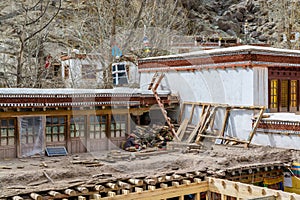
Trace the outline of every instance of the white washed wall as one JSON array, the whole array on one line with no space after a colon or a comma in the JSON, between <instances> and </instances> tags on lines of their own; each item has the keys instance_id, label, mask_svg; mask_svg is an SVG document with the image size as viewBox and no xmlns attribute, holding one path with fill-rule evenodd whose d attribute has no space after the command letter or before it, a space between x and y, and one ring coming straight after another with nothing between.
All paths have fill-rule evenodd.
<instances>
[{"instance_id":1,"label":"white washed wall","mask_svg":"<svg viewBox=\"0 0 300 200\"><path fill-rule=\"evenodd\" d=\"M259 68L260 69L240 68L229 68L225 70L221 69L204 69L200 71L188 72L189 71L179 72L173 71L167 73L161 84L159 89L170 90L174 93L178 93L180 97L181 102L192 101L198 102L217 103L233 105L246 105L244 106L258 105L267 106L267 90L268 86L267 75L267 69ZM252 123L253 111L241 110L237 110L230 113L229 124L226 134L243 139L248 139L248 136L252 128ZM153 73L141 73L141 88L146 89L151 80ZM217 118L215 126L220 130L225 112L221 110L217 114ZM195 111L192 123L197 123L199 119L200 108ZM184 117L188 118L190 113L191 107L187 107L185 110ZM258 144L261 141L257 140Z\"/></svg>"}]
</instances>

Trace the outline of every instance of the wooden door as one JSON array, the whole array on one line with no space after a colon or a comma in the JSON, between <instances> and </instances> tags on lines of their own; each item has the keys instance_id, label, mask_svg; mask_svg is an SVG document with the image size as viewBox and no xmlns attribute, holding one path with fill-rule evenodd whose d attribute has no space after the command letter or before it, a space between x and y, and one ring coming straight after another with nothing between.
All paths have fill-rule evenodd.
<instances>
[{"instance_id":1,"label":"wooden door","mask_svg":"<svg viewBox=\"0 0 300 200\"><path fill-rule=\"evenodd\" d=\"M281 80L280 83L280 112L287 112L289 109L289 81L287 80Z\"/></svg>"},{"instance_id":2,"label":"wooden door","mask_svg":"<svg viewBox=\"0 0 300 200\"><path fill-rule=\"evenodd\" d=\"M0 118L0 159L9 158L16 158L17 154L17 140L16 123L16 119L12 118Z\"/></svg>"},{"instance_id":3,"label":"wooden door","mask_svg":"<svg viewBox=\"0 0 300 200\"><path fill-rule=\"evenodd\" d=\"M86 138L87 128L86 117L84 116L73 116L71 117L70 126L70 133L71 147L68 151L73 154L76 153L83 153L87 151L86 144Z\"/></svg>"}]
</instances>

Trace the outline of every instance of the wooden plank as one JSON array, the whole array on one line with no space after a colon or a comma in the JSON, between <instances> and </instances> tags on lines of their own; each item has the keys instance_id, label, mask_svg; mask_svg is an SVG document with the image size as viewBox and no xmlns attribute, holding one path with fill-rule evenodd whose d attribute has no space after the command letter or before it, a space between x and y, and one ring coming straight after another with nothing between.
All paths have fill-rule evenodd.
<instances>
[{"instance_id":1,"label":"wooden plank","mask_svg":"<svg viewBox=\"0 0 300 200\"><path fill-rule=\"evenodd\" d=\"M127 199L136 200L150 200L165 199L183 196L184 195L194 194L199 192L206 192L208 189L208 181L204 181L200 183L192 183L189 185L185 185L171 186L164 188L160 188L155 190L151 190L143 191L139 193L130 193L126 195L117 195L113 197L106 197L100 199L119 200L129 200Z\"/></svg>"},{"instance_id":2,"label":"wooden plank","mask_svg":"<svg viewBox=\"0 0 300 200\"><path fill-rule=\"evenodd\" d=\"M179 141L181 141L183 137L187 127L189 121L188 119L184 119L176 133L176 134L179 139Z\"/></svg>"},{"instance_id":3,"label":"wooden plank","mask_svg":"<svg viewBox=\"0 0 300 200\"><path fill-rule=\"evenodd\" d=\"M202 122L200 121L202 120L200 120L196 127L195 127L193 131L190 135L186 141L188 143L190 143L197 133L200 127Z\"/></svg>"},{"instance_id":4,"label":"wooden plank","mask_svg":"<svg viewBox=\"0 0 300 200\"><path fill-rule=\"evenodd\" d=\"M185 105L187 104L183 103L181 107L181 110L178 118L178 122L181 123L183 114L184 113Z\"/></svg>"},{"instance_id":5,"label":"wooden plank","mask_svg":"<svg viewBox=\"0 0 300 200\"><path fill-rule=\"evenodd\" d=\"M204 137L217 139L221 139L231 141L235 141L241 143L247 143L245 144L249 143L249 141L241 140L240 140L236 138L223 137L221 136L207 135L202 134L199 136Z\"/></svg>"},{"instance_id":6,"label":"wooden plank","mask_svg":"<svg viewBox=\"0 0 300 200\"><path fill-rule=\"evenodd\" d=\"M300 195L295 194L267 188L247 184L231 181L209 177L207 178L209 186L208 191L213 192L221 194L228 196L241 198L246 199L259 197L266 196L270 196L274 195L275 196L280 198L278 199L295 199L300 200Z\"/></svg>"},{"instance_id":7,"label":"wooden plank","mask_svg":"<svg viewBox=\"0 0 300 200\"><path fill-rule=\"evenodd\" d=\"M192 104L192 109L190 115L188 123L189 122L190 124L193 118L194 111L195 107L195 104Z\"/></svg>"},{"instance_id":8,"label":"wooden plank","mask_svg":"<svg viewBox=\"0 0 300 200\"><path fill-rule=\"evenodd\" d=\"M199 144L198 143L200 142L201 136L200 137L201 133L202 131L203 133L203 128L205 124L205 123L207 120L207 118L209 114L211 105L208 105L207 108L207 110L203 116L201 122L197 137L195 141L195 143Z\"/></svg>"},{"instance_id":9,"label":"wooden plank","mask_svg":"<svg viewBox=\"0 0 300 200\"><path fill-rule=\"evenodd\" d=\"M260 121L261 120L265 109L263 108L261 108L259 115L256 120L253 126L253 129L252 129L248 138L249 143L246 144L245 147L249 147L250 144L254 135L255 134Z\"/></svg>"},{"instance_id":10,"label":"wooden plank","mask_svg":"<svg viewBox=\"0 0 300 200\"><path fill-rule=\"evenodd\" d=\"M230 114L230 108L227 107L226 109L224 118L221 130L219 136L224 136L224 135L227 125Z\"/></svg>"}]
</instances>

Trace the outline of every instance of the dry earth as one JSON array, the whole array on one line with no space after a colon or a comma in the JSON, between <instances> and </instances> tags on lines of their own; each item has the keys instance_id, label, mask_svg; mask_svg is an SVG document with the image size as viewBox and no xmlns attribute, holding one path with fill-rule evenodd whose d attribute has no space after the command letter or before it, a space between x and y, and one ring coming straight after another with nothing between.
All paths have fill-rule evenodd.
<instances>
[{"instance_id":1,"label":"dry earth","mask_svg":"<svg viewBox=\"0 0 300 200\"><path fill-rule=\"evenodd\" d=\"M248 149L238 145L232 146L216 145L208 146L197 153L186 153L182 151L172 151L160 150L143 152L133 153L116 151L92 153L88 153L73 155L54 157L46 157L48 156L19 159L2 160L0 163L0 198L18 194L49 189L55 189L67 187L78 182L87 184L104 179L113 179L129 177L152 176L174 171L186 172L199 170L205 172L210 175L219 170L231 167L237 167L251 164L269 162L291 162L297 158L299 152L294 150L281 149L268 147L250 146ZM120 159L112 159L111 155L118 155Z\"/></svg>"}]
</instances>

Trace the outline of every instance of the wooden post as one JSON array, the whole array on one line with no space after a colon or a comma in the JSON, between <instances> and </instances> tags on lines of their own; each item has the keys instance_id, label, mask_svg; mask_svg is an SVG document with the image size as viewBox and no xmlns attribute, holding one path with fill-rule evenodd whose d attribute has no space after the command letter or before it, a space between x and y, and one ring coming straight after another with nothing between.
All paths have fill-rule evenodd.
<instances>
[{"instance_id":1,"label":"wooden post","mask_svg":"<svg viewBox=\"0 0 300 200\"><path fill-rule=\"evenodd\" d=\"M223 137L227 126L227 122L229 118L230 114L230 109L231 108L227 107L225 113L224 119L221 130L219 136L222 136ZM223 140L222 141L223 143Z\"/></svg>"},{"instance_id":2,"label":"wooden post","mask_svg":"<svg viewBox=\"0 0 300 200\"><path fill-rule=\"evenodd\" d=\"M199 192L197 192L196 195L196 199L194 200L200 200L200 196L201 197Z\"/></svg>"},{"instance_id":3,"label":"wooden post","mask_svg":"<svg viewBox=\"0 0 300 200\"><path fill-rule=\"evenodd\" d=\"M178 123L181 123L182 118L185 107L186 104L184 103L182 103L181 111L178 118Z\"/></svg>"},{"instance_id":4,"label":"wooden post","mask_svg":"<svg viewBox=\"0 0 300 200\"><path fill-rule=\"evenodd\" d=\"M30 196L32 198L35 200L42 200L43 199L41 195L35 193L31 193Z\"/></svg>"},{"instance_id":5,"label":"wooden post","mask_svg":"<svg viewBox=\"0 0 300 200\"><path fill-rule=\"evenodd\" d=\"M16 142L17 146L16 144L17 157L20 158L21 158L22 154L21 156L21 146L20 141L21 137L20 132L20 127L21 123L20 121L20 117L17 117L15 123L16 131L15 129L16 138Z\"/></svg>"},{"instance_id":6,"label":"wooden post","mask_svg":"<svg viewBox=\"0 0 300 200\"><path fill-rule=\"evenodd\" d=\"M260 121L262 118L265 108L261 108L260 111L259 115L256 120L253 126L252 132L251 130L249 137L248 138L248 142L245 146L245 147L249 147L250 144L254 135L255 134Z\"/></svg>"},{"instance_id":7,"label":"wooden post","mask_svg":"<svg viewBox=\"0 0 300 200\"><path fill-rule=\"evenodd\" d=\"M189 121L187 122L191 123L193 118L194 111L195 107L195 104L192 104L192 109L190 114Z\"/></svg>"}]
</instances>

